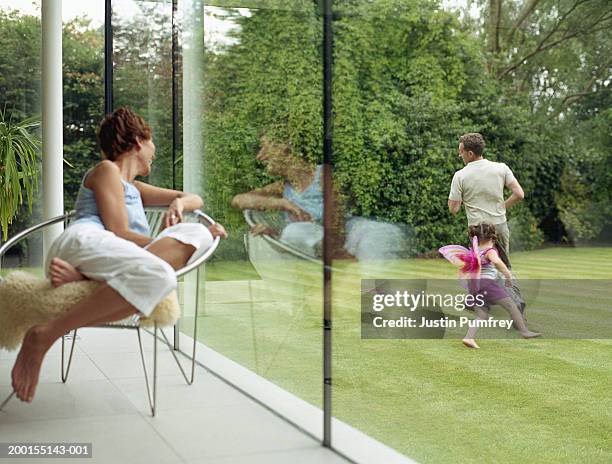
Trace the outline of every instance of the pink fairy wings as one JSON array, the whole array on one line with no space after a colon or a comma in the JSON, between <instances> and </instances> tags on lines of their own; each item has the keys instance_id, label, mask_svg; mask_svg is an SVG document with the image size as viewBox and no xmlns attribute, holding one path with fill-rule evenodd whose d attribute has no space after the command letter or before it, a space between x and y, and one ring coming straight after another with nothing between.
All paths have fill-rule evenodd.
<instances>
[{"instance_id":1,"label":"pink fairy wings","mask_svg":"<svg viewBox=\"0 0 612 464\"><path fill-rule=\"evenodd\" d=\"M456 266L463 267L465 264L465 260L470 254L470 250L462 246L458 245L450 245L439 248L439 252L451 263Z\"/></svg>"},{"instance_id":2,"label":"pink fairy wings","mask_svg":"<svg viewBox=\"0 0 612 464\"><path fill-rule=\"evenodd\" d=\"M474 236L472 242L472 250L459 245L450 245L439 248L439 251L446 259L454 265L460 268L460 272L468 274L475 274L479 273L481 264L478 249L478 241L476 236Z\"/></svg>"}]
</instances>

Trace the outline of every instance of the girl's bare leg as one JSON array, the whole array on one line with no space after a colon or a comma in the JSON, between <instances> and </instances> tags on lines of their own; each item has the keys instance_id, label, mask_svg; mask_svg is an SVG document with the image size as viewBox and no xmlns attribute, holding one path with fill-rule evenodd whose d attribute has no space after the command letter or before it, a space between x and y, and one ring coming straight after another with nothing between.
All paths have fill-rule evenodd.
<instances>
[{"instance_id":1,"label":"girl's bare leg","mask_svg":"<svg viewBox=\"0 0 612 464\"><path fill-rule=\"evenodd\" d=\"M477 327L469 327L466 335L462 341L464 345L471 348L475 348L477 349L481 347L475 342L475 338L476 334L480 327L476 326ZM475 310L477 320L484 320L488 318L488 311L480 307L476 307Z\"/></svg>"},{"instance_id":2,"label":"girl's bare leg","mask_svg":"<svg viewBox=\"0 0 612 464\"><path fill-rule=\"evenodd\" d=\"M90 295L74 305L62 316L47 323L35 326L28 330L12 371L12 386L17 395L21 400L31 402L35 393L44 356L53 343L61 336L77 328L107 322L113 322L131 316L137 312L136 308L130 305L119 293L104 283ZM164 238L150 246L147 250L167 261L175 270L183 267L194 251L194 247L183 244L171 238Z\"/></svg>"},{"instance_id":3,"label":"girl's bare leg","mask_svg":"<svg viewBox=\"0 0 612 464\"><path fill-rule=\"evenodd\" d=\"M527 327L523 317L518 308L513 301L509 298L505 298L494 302L500 305L506 309L515 323L517 328L521 334L525 338L534 338L542 335L542 333L534 332L530 331Z\"/></svg>"}]
</instances>

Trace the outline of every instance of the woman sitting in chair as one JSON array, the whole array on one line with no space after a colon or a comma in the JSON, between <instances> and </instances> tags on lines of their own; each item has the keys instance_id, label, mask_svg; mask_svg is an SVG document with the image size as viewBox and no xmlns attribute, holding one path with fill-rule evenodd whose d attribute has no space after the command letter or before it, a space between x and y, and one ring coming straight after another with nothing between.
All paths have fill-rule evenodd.
<instances>
[{"instance_id":1,"label":"woman sitting in chair","mask_svg":"<svg viewBox=\"0 0 612 464\"><path fill-rule=\"evenodd\" d=\"M120 108L102 120L98 133L98 140L105 159L85 174L75 206L76 218L53 244L48 254L51 258L46 267L53 286L57 287L69 282L86 278L106 282L93 293L72 307L58 319L31 328L26 335L12 371L12 387L21 400L31 402L34 396L44 355L58 338L76 328L120 320L138 313L149 316L157 304L177 287L175 271L201 256L212 244L215 236L227 237L224 227L217 224L208 228L198 223L182 223L183 213L202 207L202 199L196 195L157 187L135 180L136 176L148 176L155 153L151 129L140 116L127 108ZM155 238L149 237L149 229L143 206L169 205L163 219L163 231Z\"/></svg>"}]
</instances>

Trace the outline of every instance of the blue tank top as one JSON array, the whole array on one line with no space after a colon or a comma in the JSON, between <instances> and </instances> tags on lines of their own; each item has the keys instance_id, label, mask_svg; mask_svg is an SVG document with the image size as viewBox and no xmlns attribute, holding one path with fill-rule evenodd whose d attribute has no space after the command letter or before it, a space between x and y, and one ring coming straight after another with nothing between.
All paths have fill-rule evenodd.
<instances>
[{"instance_id":1,"label":"blue tank top","mask_svg":"<svg viewBox=\"0 0 612 464\"><path fill-rule=\"evenodd\" d=\"M283 196L290 201L308 213L309 213L313 221L318 222L322 222L323 212L323 195L321 183L321 176L322 166L318 165L316 169L315 175L312 183L301 192L296 191L288 182L285 183Z\"/></svg>"},{"instance_id":2,"label":"blue tank top","mask_svg":"<svg viewBox=\"0 0 612 464\"><path fill-rule=\"evenodd\" d=\"M128 226L131 231L144 235L150 235L150 231L139 190L135 186L121 179L124 189L125 207L126 205L128 216ZM98 210L94 191L84 186L85 179L91 171L91 168L85 175L81 184L77 197L75 205L76 214L75 218L70 225L81 224L87 223L96 225L105 230L105 227Z\"/></svg>"}]
</instances>

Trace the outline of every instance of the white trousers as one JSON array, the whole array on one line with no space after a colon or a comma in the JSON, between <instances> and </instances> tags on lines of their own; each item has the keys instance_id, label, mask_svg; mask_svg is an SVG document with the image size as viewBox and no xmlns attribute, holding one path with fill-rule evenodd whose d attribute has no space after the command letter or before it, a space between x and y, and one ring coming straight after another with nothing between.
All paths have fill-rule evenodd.
<instances>
[{"instance_id":1,"label":"white trousers","mask_svg":"<svg viewBox=\"0 0 612 464\"><path fill-rule=\"evenodd\" d=\"M118 237L110 231L101 229L98 225L84 223L68 227L52 245L45 266L47 275L51 258L57 257L68 262L89 279L105 282L140 312L148 317L159 302L178 286L174 269L164 260L132 242ZM180 223L162 231L152 242L168 237L192 246L196 249L189 261L190 263L212 246L213 238L207 228L198 223Z\"/></svg>"}]
</instances>

